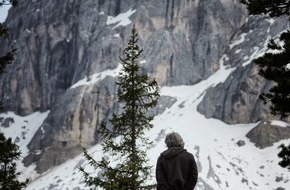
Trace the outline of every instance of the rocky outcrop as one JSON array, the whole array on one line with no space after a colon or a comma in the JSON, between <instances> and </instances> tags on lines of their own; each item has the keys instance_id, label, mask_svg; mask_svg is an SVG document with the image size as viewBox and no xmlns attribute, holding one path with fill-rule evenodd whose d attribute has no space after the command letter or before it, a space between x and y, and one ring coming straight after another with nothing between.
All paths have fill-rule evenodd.
<instances>
[{"instance_id":1,"label":"rocky outcrop","mask_svg":"<svg viewBox=\"0 0 290 190\"><path fill-rule=\"evenodd\" d=\"M41 173L41 172L45 171L51 167L51 165L57 165L79 154L83 147L87 148L99 142L99 137L97 133L97 126L103 121L108 119L113 111L110 109L116 109L114 96L115 88L114 78L110 77L107 77L99 83L92 85L84 85L68 90L61 98L51 111L45 122L37 132L32 140L29 144L28 147L31 151L30 155L24 160L24 164L27 166L35 162L37 163L37 171Z\"/></svg>"},{"instance_id":2,"label":"rocky outcrop","mask_svg":"<svg viewBox=\"0 0 290 190\"><path fill-rule=\"evenodd\" d=\"M232 75L225 83L208 90L202 102L199 107L199 111L209 117L215 117L230 123L249 122L259 119L263 110L256 96L269 85L257 76L256 70L251 64L243 66L255 51L255 46L260 47L264 45L264 37L269 34L260 32L269 30L272 36L280 31L284 23L250 19L246 22L246 11L237 0L232 1L224 0L186 0L182 1L170 0L116 0L112 1L102 0L64 0L57 2L52 0L21 1L17 7L11 9L5 24L13 30L11 41L0 48L10 47L13 43L18 49L14 63L7 68L7 73L0 77L0 98L5 102L6 110L13 111L20 115L25 115L38 111L50 110L49 115L32 140L29 145L30 153L24 161L26 165L35 162L40 173L53 166L57 165L81 152L81 147L89 147L99 141L97 130L100 122L109 118L113 111L119 110L116 104L114 76L103 77L94 84L71 87L83 79L90 80L91 76L107 70L115 69L119 63L119 57L127 43L128 36L133 24L135 24L140 36L139 44L144 50L140 61L143 71L156 78L160 85L191 85L208 77L218 69L221 60L230 67L236 67L236 71ZM150 113L157 114L172 104L175 100L169 97L164 97L157 108ZM235 39L242 41L244 32L248 32L247 41L238 44L234 44ZM231 40L232 45L228 46Z\"/></svg>"},{"instance_id":3,"label":"rocky outcrop","mask_svg":"<svg viewBox=\"0 0 290 190\"><path fill-rule=\"evenodd\" d=\"M289 139L290 137L290 127L283 127L273 124L272 125L270 121L264 121L259 124L248 133L247 133L246 137L248 137L249 138L251 142L255 143L256 146L260 148L265 148L273 145L273 143L277 142L284 139Z\"/></svg>"},{"instance_id":4,"label":"rocky outcrop","mask_svg":"<svg viewBox=\"0 0 290 190\"><path fill-rule=\"evenodd\" d=\"M274 20L269 18L259 17L250 17L247 22L235 35L220 61L224 64L236 69L225 82L207 90L207 91L202 101L198 106L198 111L210 118L216 118L230 124L256 122L265 119L269 119L274 116L269 115L269 110L258 97L263 91L268 91L271 86L271 82L266 82L264 78L258 75L258 69L256 65L251 63L254 59L264 54L267 49L267 40L274 38L282 31L286 29L288 25L288 21L284 18Z\"/></svg>"}]
</instances>

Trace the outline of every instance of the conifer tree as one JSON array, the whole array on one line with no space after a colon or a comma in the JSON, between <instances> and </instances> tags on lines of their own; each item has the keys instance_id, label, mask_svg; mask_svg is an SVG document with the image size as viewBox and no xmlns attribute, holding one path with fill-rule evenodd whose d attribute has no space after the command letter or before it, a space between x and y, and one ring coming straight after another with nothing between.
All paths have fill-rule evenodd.
<instances>
[{"instance_id":1,"label":"conifer tree","mask_svg":"<svg viewBox=\"0 0 290 190\"><path fill-rule=\"evenodd\" d=\"M277 17L285 15L290 15L290 4L289 0L240 0L241 2L242 3L246 5L249 12L249 14L257 15L258 14L269 14L269 16L273 17Z\"/></svg>"},{"instance_id":2,"label":"conifer tree","mask_svg":"<svg viewBox=\"0 0 290 190\"><path fill-rule=\"evenodd\" d=\"M13 143L11 138L6 139L3 133L0 133L0 150L1 148L0 157L0 167L1 165L0 172L0 189L3 190L20 190L27 186L28 180L24 182L19 182L17 178L21 173L16 171L16 165L15 161L19 159L21 154L21 153L18 146L14 142Z\"/></svg>"},{"instance_id":3,"label":"conifer tree","mask_svg":"<svg viewBox=\"0 0 290 190\"><path fill-rule=\"evenodd\" d=\"M287 118L290 114L290 31L282 33L280 37L280 43L278 44L273 41L275 40L270 40L268 47L270 51L262 56L254 60L254 63L259 66L259 74L266 79L274 82L273 87L266 93L261 93L260 98L266 103L271 102L270 109L272 114L280 116L281 119Z\"/></svg>"},{"instance_id":4,"label":"conifer tree","mask_svg":"<svg viewBox=\"0 0 290 190\"><path fill-rule=\"evenodd\" d=\"M12 63L14 54L15 54L16 49L13 46L10 50L3 55L0 52L1 57L0 58L0 74L4 72L4 68L7 67L5 66ZM0 37L4 39L4 40L9 38L9 29L6 27L1 23L0 24ZM10 2L13 6L17 5L18 1L14 0L6 1L8 0L0 0L0 7L4 5L4 6L9 4Z\"/></svg>"},{"instance_id":5,"label":"conifer tree","mask_svg":"<svg viewBox=\"0 0 290 190\"><path fill-rule=\"evenodd\" d=\"M279 163L280 166L284 168L288 168L290 170L290 145L288 146L284 146L286 145L282 144L278 147L282 149L281 150L278 154L278 157L282 159Z\"/></svg>"},{"instance_id":6,"label":"conifer tree","mask_svg":"<svg viewBox=\"0 0 290 190\"><path fill-rule=\"evenodd\" d=\"M0 0L0 6L5 5L9 5L16 6L18 4L18 0Z\"/></svg>"},{"instance_id":7,"label":"conifer tree","mask_svg":"<svg viewBox=\"0 0 290 190\"><path fill-rule=\"evenodd\" d=\"M264 103L271 103L270 108L272 114L280 116L281 119L289 118L290 112L290 30L282 33L280 37L280 42L276 43L273 39L269 41L268 47L270 51L262 56L254 60L254 63L259 66L259 74L268 80L273 81L274 85L267 93L262 93L260 96ZM256 15L259 14L267 14L271 17L290 16L290 0L241 0L241 3L245 4L250 14ZM278 164L283 167L288 167L290 170L290 143L288 147L283 144L278 147L282 149L277 156L283 159Z\"/></svg>"},{"instance_id":8,"label":"conifer tree","mask_svg":"<svg viewBox=\"0 0 290 190\"><path fill-rule=\"evenodd\" d=\"M116 83L118 87L117 93L118 101L122 108L121 112L113 115L109 121L110 127L104 122L100 125L100 133L104 140L102 144L103 151L107 158L105 156L99 161L94 160L92 156L88 154L84 149L84 155L90 164L101 171L99 175L94 177L85 171L83 167L79 169L84 173L85 183L90 186L99 187L106 190L129 190L150 189L154 185L146 185L146 181L150 178L152 166L148 165L148 159L145 151L152 146L152 142L144 136L145 131L153 127L151 123L153 117L147 113L148 109L156 106L159 96L159 88L155 80L149 78L147 74L141 74L138 60L142 52L138 45L138 34L134 25L128 44L123 53L124 57L119 59L121 60L122 68Z\"/></svg>"},{"instance_id":9,"label":"conifer tree","mask_svg":"<svg viewBox=\"0 0 290 190\"><path fill-rule=\"evenodd\" d=\"M28 183L28 179L24 182L22 182L18 181L18 177L21 173L16 171L16 165L15 161L19 159L21 154L18 145L13 142L11 138L6 139L6 138L2 132L0 132L0 189L3 190L20 190L26 187ZM0 58L0 73L1 75L4 71L5 73L5 68L7 65L12 63L16 49L12 47L8 52L1 57ZM0 25L0 37L6 39L9 37L9 29L7 29L1 22ZM18 1L16 0L1 0L0 3L0 8L2 5L6 5L10 3L11 3L12 7L16 5ZM2 108L2 103L0 103L0 112L3 107Z\"/></svg>"}]
</instances>

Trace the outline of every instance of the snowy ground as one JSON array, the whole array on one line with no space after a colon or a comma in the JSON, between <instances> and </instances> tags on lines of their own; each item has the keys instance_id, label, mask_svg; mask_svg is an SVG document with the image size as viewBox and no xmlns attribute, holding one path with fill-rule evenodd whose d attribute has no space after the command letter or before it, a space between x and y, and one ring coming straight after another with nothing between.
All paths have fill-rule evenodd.
<instances>
[{"instance_id":1,"label":"snowy ground","mask_svg":"<svg viewBox=\"0 0 290 190\"><path fill-rule=\"evenodd\" d=\"M2 23L6 20L8 13L8 12L11 7L11 5L2 5L4 6L0 7L0 23Z\"/></svg>"},{"instance_id":2,"label":"snowy ground","mask_svg":"<svg viewBox=\"0 0 290 190\"><path fill-rule=\"evenodd\" d=\"M183 136L185 143L185 148L194 154L199 167L199 181L196 190L214 189L215 190L238 190L253 189L257 190L274 189L281 187L288 190L290 187L290 178L288 171L278 166L277 147L282 142L276 143L273 147L262 149L256 148L245 136L257 123L247 124L229 125L215 119L208 119L196 111L196 107L201 100L205 91L209 87L224 81L234 69L230 68L225 68L221 63L221 69L209 78L193 86L187 86L165 87L161 88L161 95L171 96L177 99L174 105L161 114L155 117L153 123L155 127L145 134L155 142L155 146L147 152L150 159L150 164L155 166L157 158L161 152L165 150L164 140L166 133L173 131L179 132ZM85 161L83 156L79 155L73 159L39 176L28 186L27 190L62 189L88 189L82 182L82 175L77 168L82 165L89 171L96 173ZM14 138L19 137L19 144L24 156L28 154L26 146L33 135L46 117L48 113L35 113L29 116L21 117L10 112L0 116L14 118L14 123L8 128L0 127L5 134ZM97 160L101 158L101 147L97 145L88 150ZM33 167L25 168L20 164L20 167L26 177L36 177ZM246 145L239 147L236 143L240 140L244 140ZM152 180L147 183L155 183L154 172L152 171ZM106 71L105 75L112 75L116 73ZM84 84L77 83L79 85L92 85L84 81ZM290 140L285 140L284 143L288 144ZM280 121L274 121L275 125Z\"/></svg>"}]
</instances>

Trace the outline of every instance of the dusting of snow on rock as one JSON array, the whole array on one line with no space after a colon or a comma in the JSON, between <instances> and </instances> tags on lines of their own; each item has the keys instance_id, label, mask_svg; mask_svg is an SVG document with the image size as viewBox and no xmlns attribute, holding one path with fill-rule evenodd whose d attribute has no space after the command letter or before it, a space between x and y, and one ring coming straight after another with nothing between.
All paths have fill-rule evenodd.
<instances>
[{"instance_id":1,"label":"dusting of snow on rock","mask_svg":"<svg viewBox=\"0 0 290 190\"><path fill-rule=\"evenodd\" d=\"M286 70L290 70L290 64L289 62L286 66Z\"/></svg>"},{"instance_id":2,"label":"dusting of snow on rock","mask_svg":"<svg viewBox=\"0 0 290 190\"><path fill-rule=\"evenodd\" d=\"M241 52L241 49L239 49L234 52L237 54Z\"/></svg>"},{"instance_id":3,"label":"dusting of snow on rock","mask_svg":"<svg viewBox=\"0 0 290 190\"><path fill-rule=\"evenodd\" d=\"M271 26L275 21L275 19L274 18L270 18L265 20L270 23Z\"/></svg>"},{"instance_id":4,"label":"dusting of snow on rock","mask_svg":"<svg viewBox=\"0 0 290 190\"><path fill-rule=\"evenodd\" d=\"M140 64L145 64L146 62L146 60L142 60L141 59Z\"/></svg>"},{"instance_id":5,"label":"dusting of snow on rock","mask_svg":"<svg viewBox=\"0 0 290 190\"><path fill-rule=\"evenodd\" d=\"M235 46L239 44L240 44L245 41L245 38L247 34L248 33L244 33L240 35L239 39L235 41L229 45L230 49L231 49Z\"/></svg>"},{"instance_id":6,"label":"dusting of snow on rock","mask_svg":"<svg viewBox=\"0 0 290 190\"><path fill-rule=\"evenodd\" d=\"M264 55L266 50L267 50L267 48L268 40L266 40L262 48L257 47L257 46L252 48L252 52L250 56L251 57L247 57L247 61L242 64L243 67L247 66L249 64L255 59Z\"/></svg>"},{"instance_id":7,"label":"dusting of snow on rock","mask_svg":"<svg viewBox=\"0 0 290 190\"><path fill-rule=\"evenodd\" d=\"M283 127L290 127L290 124L286 122L278 120L273 120L271 121L271 125L273 125Z\"/></svg>"},{"instance_id":8,"label":"dusting of snow on rock","mask_svg":"<svg viewBox=\"0 0 290 190\"><path fill-rule=\"evenodd\" d=\"M92 85L103 79L108 76L116 77L119 73L121 71L122 65L120 64L119 63L118 67L112 70L106 70L102 72L93 74L94 75L90 75L82 79L70 87L71 88L75 88L79 86L86 85Z\"/></svg>"},{"instance_id":9,"label":"dusting of snow on rock","mask_svg":"<svg viewBox=\"0 0 290 190\"><path fill-rule=\"evenodd\" d=\"M119 38L120 38L120 34L118 33L116 34L115 34L112 36Z\"/></svg>"},{"instance_id":10,"label":"dusting of snow on rock","mask_svg":"<svg viewBox=\"0 0 290 190\"><path fill-rule=\"evenodd\" d=\"M130 24L131 22L130 18L129 17L133 15L136 11L136 10L129 9L127 12L123 13L120 14L115 17L111 16L108 16L106 24L109 25L114 24L118 24L114 26L113 29L118 27L119 26L126 26Z\"/></svg>"}]
</instances>

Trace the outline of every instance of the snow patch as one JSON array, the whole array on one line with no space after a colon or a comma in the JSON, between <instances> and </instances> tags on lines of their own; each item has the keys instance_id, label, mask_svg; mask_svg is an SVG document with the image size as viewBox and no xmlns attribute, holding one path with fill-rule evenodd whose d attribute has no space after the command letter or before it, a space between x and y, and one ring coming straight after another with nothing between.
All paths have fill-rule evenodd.
<instances>
[{"instance_id":1,"label":"snow patch","mask_svg":"<svg viewBox=\"0 0 290 190\"><path fill-rule=\"evenodd\" d=\"M289 62L286 66L286 70L290 70L290 64Z\"/></svg>"},{"instance_id":2,"label":"snow patch","mask_svg":"<svg viewBox=\"0 0 290 190\"><path fill-rule=\"evenodd\" d=\"M275 19L274 18L270 18L265 20L270 23L271 26L275 21Z\"/></svg>"},{"instance_id":3,"label":"snow patch","mask_svg":"<svg viewBox=\"0 0 290 190\"><path fill-rule=\"evenodd\" d=\"M271 121L271 125L273 125L283 127L290 127L290 124L286 122L279 120L273 120Z\"/></svg>"},{"instance_id":4,"label":"snow patch","mask_svg":"<svg viewBox=\"0 0 290 190\"><path fill-rule=\"evenodd\" d=\"M245 36L246 38L247 33L242 33L239 38L240 39L238 39L229 45L230 49L234 48L233 47L238 45L245 41Z\"/></svg>"},{"instance_id":5,"label":"snow patch","mask_svg":"<svg viewBox=\"0 0 290 190\"><path fill-rule=\"evenodd\" d=\"M239 53L243 50L239 49L234 52L237 54Z\"/></svg>"},{"instance_id":6,"label":"snow patch","mask_svg":"<svg viewBox=\"0 0 290 190\"><path fill-rule=\"evenodd\" d=\"M252 52L249 58L248 56L247 59L248 57L247 61L242 64L243 68L244 67L248 65L255 59L264 55L264 54L267 49L268 40L266 40L262 48L257 47L257 46L252 48Z\"/></svg>"},{"instance_id":7,"label":"snow patch","mask_svg":"<svg viewBox=\"0 0 290 190\"><path fill-rule=\"evenodd\" d=\"M26 157L24 156L28 155L28 150L27 146L29 142L42 124L45 119L48 115L49 111L41 113L42 112L36 112L32 114L25 116L21 116L17 115L13 112L9 112L0 114L0 118L2 118L2 120L0 128L0 132L3 132L7 138L9 137L16 141L19 146L22 153L21 156ZM8 121L10 120L9 125L9 127L3 127L3 123L5 120Z\"/></svg>"},{"instance_id":8,"label":"snow patch","mask_svg":"<svg viewBox=\"0 0 290 190\"><path fill-rule=\"evenodd\" d=\"M11 5L7 5L0 7L0 23L6 22L5 21L8 15L8 12L11 7Z\"/></svg>"},{"instance_id":9,"label":"snow patch","mask_svg":"<svg viewBox=\"0 0 290 190\"><path fill-rule=\"evenodd\" d=\"M23 158L27 156L29 152L27 146L39 128L47 117L50 111L47 111L42 113L40 112L36 112L26 116L21 116L17 115L13 112L9 112L0 114L1 121L0 132L4 133L4 135L8 138L12 138L14 142L16 142L21 152L21 158ZM16 161L17 167L17 171L19 171L23 174L20 177L20 181L23 181L28 178L31 179L35 179L38 175L35 170L36 165L32 165L28 167L24 166L21 160ZM5 120L8 121L10 120L9 125L9 127L3 127L3 122L5 122Z\"/></svg>"},{"instance_id":10,"label":"snow patch","mask_svg":"<svg viewBox=\"0 0 290 190\"><path fill-rule=\"evenodd\" d=\"M122 65L120 64L119 63L118 67L112 70L106 70L102 72L93 74L94 75L90 75L82 79L70 87L71 88L75 88L79 86L88 85L92 85L103 79L108 76L116 77L119 73L121 71Z\"/></svg>"},{"instance_id":11,"label":"snow patch","mask_svg":"<svg viewBox=\"0 0 290 190\"><path fill-rule=\"evenodd\" d=\"M115 34L112 36L119 38L120 38L120 34L118 33L116 34Z\"/></svg>"},{"instance_id":12,"label":"snow patch","mask_svg":"<svg viewBox=\"0 0 290 190\"><path fill-rule=\"evenodd\" d=\"M142 60L141 59L140 64L144 64L148 61L145 60Z\"/></svg>"},{"instance_id":13,"label":"snow patch","mask_svg":"<svg viewBox=\"0 0 290 190\"><path fill-rule=\"evenodd\" d=\"M117 28L119 26L126 26L130 24L131 22L130 18L129 17L133 15L136 11L137 10L132 10L132 8L127 11L128 12L122 13L120 14L115 17L111 16L109 16L108 15L106 24L108 25L115 24L117 23L118 24L114 26L113 29Z\"/></svg>"}]
</instances>

